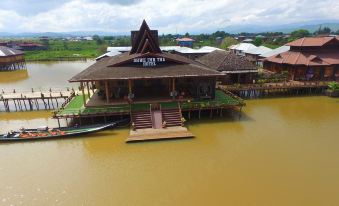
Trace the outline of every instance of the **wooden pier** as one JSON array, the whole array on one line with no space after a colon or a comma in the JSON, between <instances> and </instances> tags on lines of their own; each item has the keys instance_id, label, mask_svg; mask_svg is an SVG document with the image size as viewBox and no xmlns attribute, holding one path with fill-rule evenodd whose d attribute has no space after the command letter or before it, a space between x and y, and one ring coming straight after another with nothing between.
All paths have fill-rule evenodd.
<instances>
[{"instance_id":1,"label":"wooden pier","mask_svg":"<svg viewBox=\"0 0 339 206\"><path fill-rule=\"evenodd\" d=\"M290 96L311 95L315 95L324 94L328 86L328 82L307 82L289 81L291 82L277 83L268 83L260 85L260 84L236 85L218 85L218 88L224 91L229 91L236 94L242 98L259 98L263 97L282 96Z\"/></svg>"},{"instance_id":2,"label":"wooden pier","mask_svg":"<svg viewBox=\"0 0 339 206\"><path fill-rule=\"evenodd\" d=\"M75 91L72 89L59 90L59 91L55 90L41 91L34 91L33 89L30 91L21 91L21 92L14 90L10 92L1 91L0 98L0 111L2 111L1 107L3 104L5 112L18 111L23 111L44 110L50 110L59 108L59 105L63 104L71 97L75 97Z\"/></svg>"}]
</instances>

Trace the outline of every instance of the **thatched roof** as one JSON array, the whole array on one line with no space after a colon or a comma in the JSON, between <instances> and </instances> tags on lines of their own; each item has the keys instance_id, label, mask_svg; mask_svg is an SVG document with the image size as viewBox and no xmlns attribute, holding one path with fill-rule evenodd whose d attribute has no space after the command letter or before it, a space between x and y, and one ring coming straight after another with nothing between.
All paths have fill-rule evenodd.
<instances>
[{"instance_id":1,"label":"thatched roof","mask_svg":"<svg viewBox=\"0 0 339 206\"><path fill-rule=\"evenodd\" d=\"M259 69L248 60L247 61L246 57L238 56L235 54L225 51L224 51L217 50L212 52L197 59L197 61L215 70L225 73L240 73L253 72L257 72L258 70Z\"/></svg>"},{"instance_id":2,"label":"thatched roof","mask_svg":"<svg viewBox=\"0 0 339 206\"><path fill-rule=\"evenodd\" d=\"M125 53L110 57L104 57L86 69L69 80L71 82L105 80L134 79L168 78L216 76L222 76L223 74L182 56L168 53L162 52L158 44L157 31L150 29L144 20L139 31L132 31L132 47L130 53Z\"/></svg>"},{"instance_id":3,"label":"thatched roof","mask_svg":"<svg viewBox=\"0 0 339 206\"><path fill-rule=\"evenodd\" d=\"M194 61L178 55L166 53L157 54L134 54L124 53L116 56L110 57L106 57L101 59L80 73L70 79L69 81L72 82L86 81L103 80L142 79L167 78L193 77L216 76L222 76L223 74L217 71L211 69ZM161 57L166 59L166 63L159 65L155 67L146 67L135 65L133 63L133 59L136 58L147 57L147 55L153 55L151 56Z\"/></svg>"}]
</instances>

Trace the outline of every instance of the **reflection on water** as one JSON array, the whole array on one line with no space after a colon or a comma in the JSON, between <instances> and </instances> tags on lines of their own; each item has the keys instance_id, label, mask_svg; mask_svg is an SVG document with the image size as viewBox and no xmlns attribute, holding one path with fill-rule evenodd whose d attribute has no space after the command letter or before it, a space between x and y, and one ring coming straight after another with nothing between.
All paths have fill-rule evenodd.
<instances>
[{"instance_id":1,"label":"reflection on water","mask_svg":"<svg viewBox=\"0 0 339 206\"><path fill-rule=\"evenodd\" d=\"M6 205L54 205L217 205L339 205L339 198L337 194L339 190L339 129L339 100L325 97L303 97L301 98L270 99L247 101L247 105L244 109L244 120L238 120L236 116L228 115L221 119L213 120L193 120L188 123L190 129L197 137L193 139L129 144L124 143L129 131L127 128L117 129L82 138L10 144L0 144L0 202ZM56 123L47 119L49 112L19 113L17 118L11 114L0 114L0 129L15 127L30 122L31 126Z\"/></svg>"},{"instance_id":2,"label":"reflection on water","mask_svg":"<svg viewBox=\"0 0 339 206\"><path fill-rule=\"evenodd\" d=\"M20 90L30 90L31 88L38 89L61 88L71 87L75 87L78 85L74 84L68 83L68 81L71 77L80 72L95 62L89 59L88 61L62 62L41 62L27 63L27 70L18 71L10 72L0 72L0 89L8 90L13 92L13 89Z\"/></svg>"},{"instance_id":3,"label":"reflection on water","mask_svg":"<svg viewBox=\"0 0 339 206\"><path fill-rule=\"evenodd\" d=\"M13 83L27 79L29 77L28 75L28 71L26 70L18 70L14 71L10 71L0 72L0 83L4 84L4 83L8 84L9 83Z\"/></svg>"}]
</instances>

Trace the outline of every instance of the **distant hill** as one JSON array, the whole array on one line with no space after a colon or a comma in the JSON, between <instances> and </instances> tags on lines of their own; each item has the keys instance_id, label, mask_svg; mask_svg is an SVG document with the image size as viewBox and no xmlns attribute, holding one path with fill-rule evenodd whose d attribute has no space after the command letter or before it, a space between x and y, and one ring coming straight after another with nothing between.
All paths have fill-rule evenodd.
<instances>
[{"instance_id":1,"label":"distant hill","mask_svg":"<svg viewBox=\"0 0 339 206\"><path fill-rule=\"evenodd\" d=\"M17 38L27 38L31 37L31 38L44 36L53 37L59 37L63 38L68 37L87 36L99 35L100 36L116 36L127 35L125 34L113 33L109 32L99 31L76 31L72 32L51 32L31 33L16 33L0 32L0 37Z\"/></svg>"},{"instance_id":2,"label":"distant hill","mask_svg":"<svg viewBox=\"0 0 339 206\"><path fill-rule=\"evenodd\" d=\"M277 32L290 33L293 31L300 29L306 29L310 31L311 32L315 32L320 26L325 27L329 27L332 31L336 31L339 30L339 20L335 22L326 23L320 22L313 21L315 22L294 23L293 24L279 25L270 26L262 25L253 25L247 24L243 25L229 26L225 28L225 31L229 33L233 33L234 34L244 32L252 33L269 32Z\"/></svg>"},{"instance_id":3,"label":"distant hill","mask_svg":"<svg viewBox=\"0 0 339 206\"><path fill-rule=\"evenodd\" d=\"M223 29L218 29L226 31L224 32L235 34L243 32L253 33L270 32L277 32L290 33L293 31L300 29L306 29L312 32L316 31L320 26L325 27L329 27L333 31L339 31L339 20L325 21L328 23L325 23L319 20L320 21L316 21L297 23L281 25L261 25L245 24L228 26ZM17 33L19 34L4 32L0 32L0 37L19 38L39 37L43 36L54 37L60 37L64 38L66 37L89 36L97 35L102 36L121 36L130 35L130 32L122 33L116 33L100 31L76 31L72 32L53 32L31 33ZM211 30L205 30L203 31L197 30L190 33L192 34L211 33L216 32Z\"/></svg>"}]
</instances>

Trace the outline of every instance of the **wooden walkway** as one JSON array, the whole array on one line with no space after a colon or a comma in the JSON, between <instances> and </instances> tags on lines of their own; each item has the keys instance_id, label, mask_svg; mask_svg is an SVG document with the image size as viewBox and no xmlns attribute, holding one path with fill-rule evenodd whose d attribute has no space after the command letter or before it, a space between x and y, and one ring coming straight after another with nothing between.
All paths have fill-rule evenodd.
<instances>
[{"instance_id":1,"label":"wooden walkway","mask_svg":"<svg viewBox=\"0 0 339 206\"><path fill-rule=\"evenodd\" d=\"M267 83L262 85L258 84L238 85L239 86L231 85L218 85L218 88L224 91L229 91L233 93L238 95L243 98L256 98L269 96L273 96L281 94L290 96L294 96L311 94L323 94L328 87L328 82L305 82L291 81L284 83Z\"/></svg>"},{"instance_id":2,"label":"wooden walkway","mask_svg":"<svg viewBox=\"0 0 339 206\"><path fill-rule=\"evenodd\" d=\"M13 90L13 92L6 92L2 91L0 94L0 112L2 104L4 107L4 111L8 112L13 111L29 111L45 109L46 110L56 109L64 102L71 97L75 95L75 90L64 89L66 90L52 91L53 90L45 91L17 91Z\"/></svg>"},{"instance_id":3,"label":"wooden walkway","mask_svg":"<svg viewBox=\"0 0 339 206\"><path fill-rule=\"evenodd\" d=\"M176 127L168 127L164 129L155 129L151 128L145 129L138 129L134 131L132 130L130 131L130 135L126 140L127 143L134 142L139 142L144 141L172 139L192 138L195 136L184 127L178 126Z\"/></svg>"}]
</instances>

